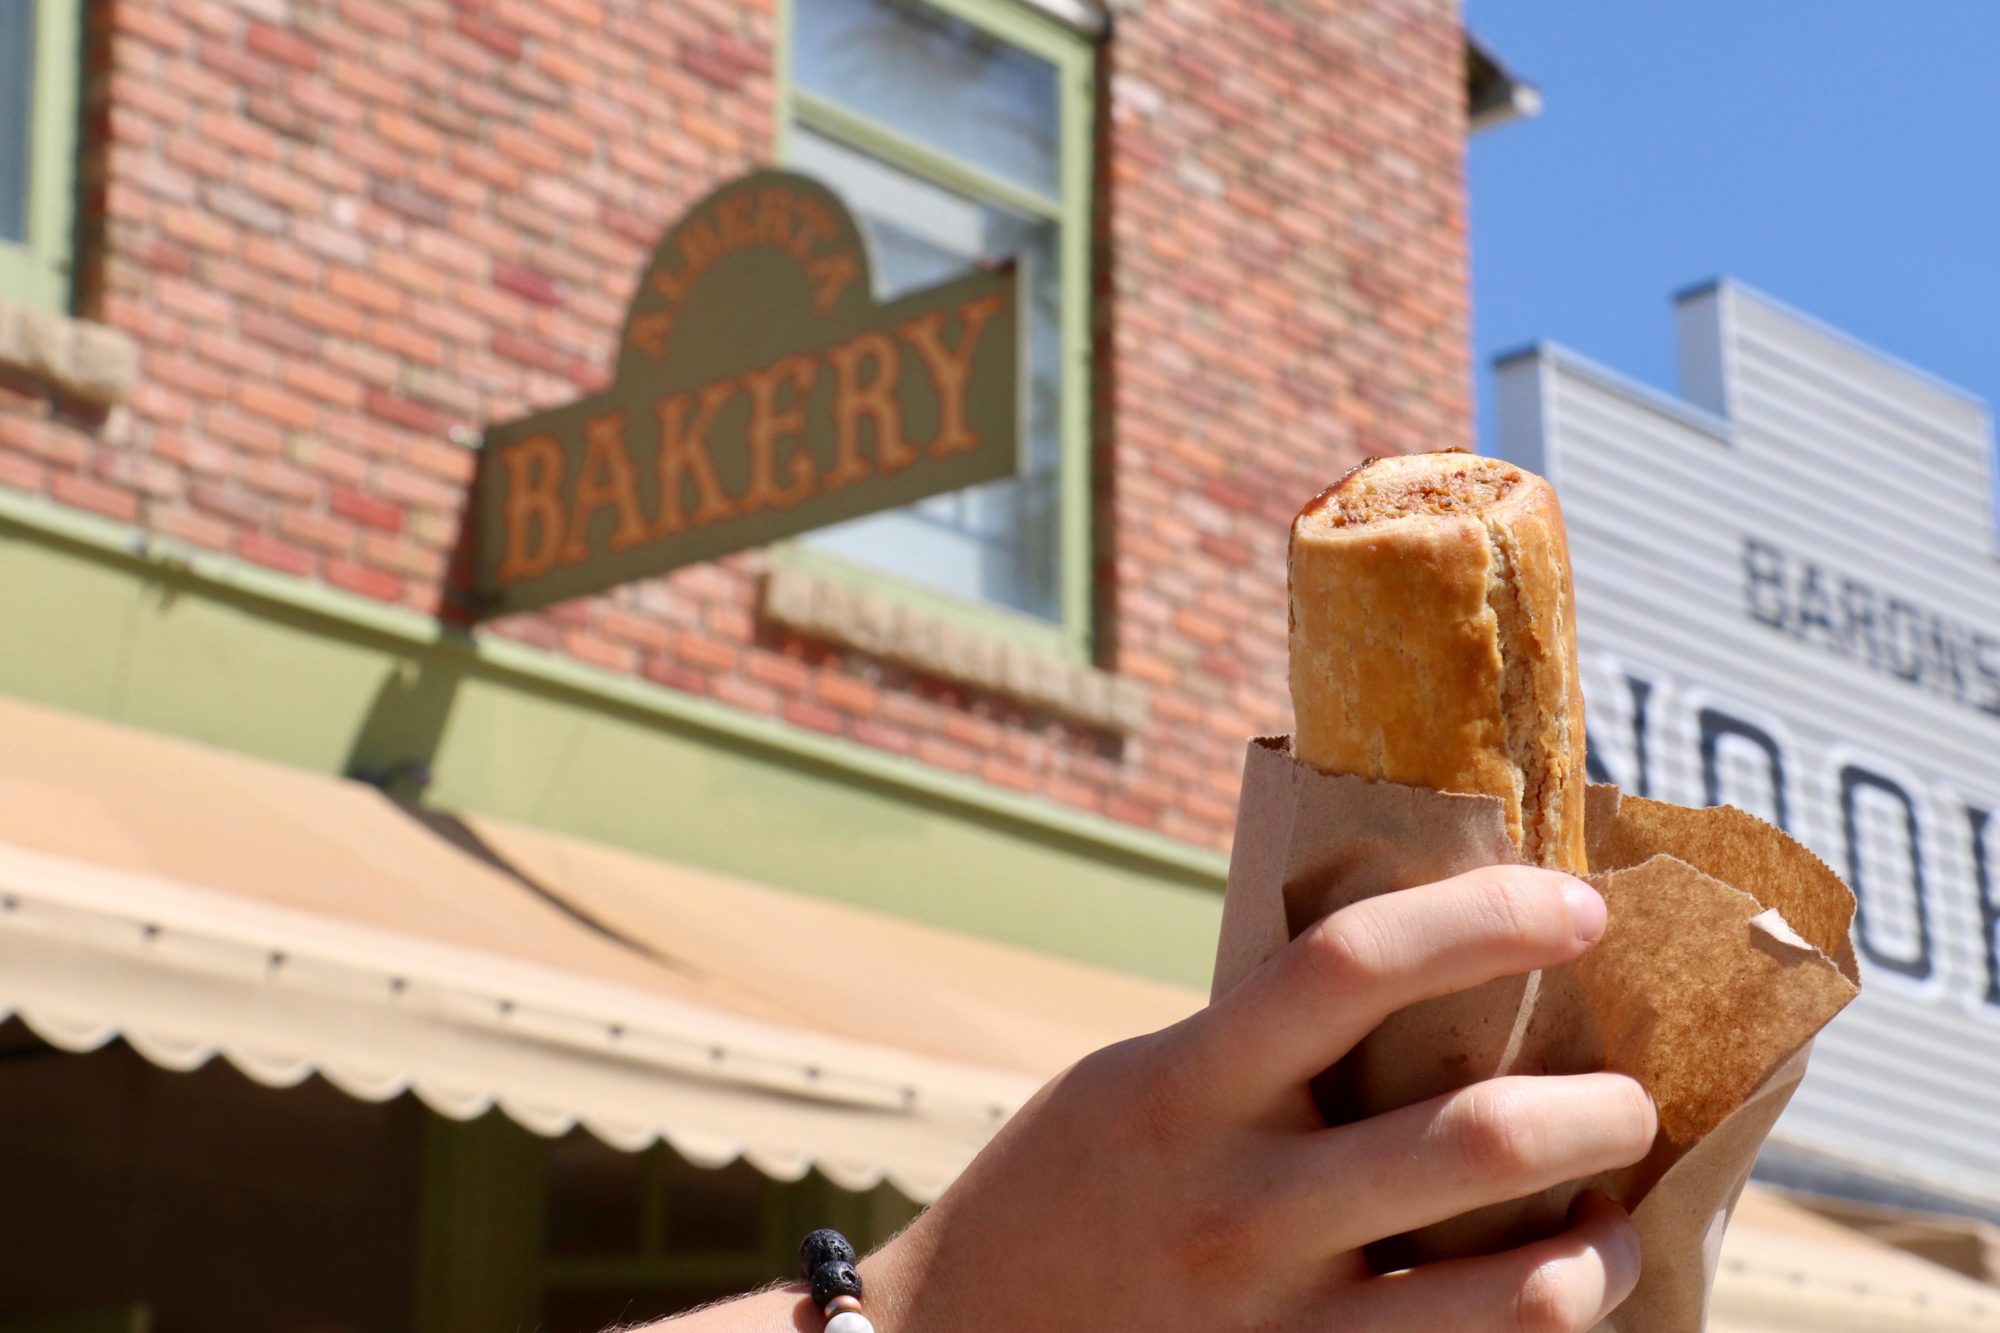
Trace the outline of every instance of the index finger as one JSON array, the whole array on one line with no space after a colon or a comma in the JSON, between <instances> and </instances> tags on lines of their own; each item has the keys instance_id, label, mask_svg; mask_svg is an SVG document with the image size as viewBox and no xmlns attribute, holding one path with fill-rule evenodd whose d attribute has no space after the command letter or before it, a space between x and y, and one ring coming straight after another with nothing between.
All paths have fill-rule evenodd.
<instances>
[{"instance_id":1,"label":"index finger","mask_svg":"<svg viewBox=\"0 0 2000 1333\"><path fill-rule=\"evenodd\" d=\"M1603 933L1606 916L1603 900L1587 883L1555 870L1513 865L1483 868L1429 885L1384 894L1346 907L1314 924L1201 1014L1194 1037L1206 1084L1259 1104L1294 1090L1341 1058L1389 1015L1418 1002L1474 987L1493 979L1562 965L1586 953Z\"/></svg>"}]
</instances>

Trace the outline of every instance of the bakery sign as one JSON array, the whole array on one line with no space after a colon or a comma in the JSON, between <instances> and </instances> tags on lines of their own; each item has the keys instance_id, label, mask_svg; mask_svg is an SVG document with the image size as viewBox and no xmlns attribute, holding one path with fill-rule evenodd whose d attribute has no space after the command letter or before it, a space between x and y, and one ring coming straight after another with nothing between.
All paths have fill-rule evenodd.
<instances>
[{"instance_id":1,"label":"bakery sign","mask_svg":"<svg viewBox=\"0 0 2000 1333\"><path fill-rule=\"evenodd\" d=\"M1850 882L1858 901L1854 940L1866 983L1860 999L1819 1038L1810 1076L1773 1136L1779 1152L1938 1192L2000 1200L2000 933L2000 575L1991 420L1981 403L1741 286L1718 284L1682 297L1678 311L1684 397L1661 394L1553 347L1502 359L1496 381L1501 454L1555 481L1570 529L1593 771L1629 790L1687 804L1735 803L1789 829Z\"/></svg>"},{"instance_id":2,"label":"bakery sign","mask_svg":"<svg viewBox=\"0 0 2000 1333\"><path fill-rule=\"evenodd\" d=\"M472 582L475 609L483 618L529 609L1016 472L1022 395L1016 272L1011 262L878 304L873 293L869 254L852 216L833 192L803 175L769 169L724 185L695 206L661 241L639 281L619 340L615 374L605 391L486 430L472 493Z\"/></svg>"}]
</instances>

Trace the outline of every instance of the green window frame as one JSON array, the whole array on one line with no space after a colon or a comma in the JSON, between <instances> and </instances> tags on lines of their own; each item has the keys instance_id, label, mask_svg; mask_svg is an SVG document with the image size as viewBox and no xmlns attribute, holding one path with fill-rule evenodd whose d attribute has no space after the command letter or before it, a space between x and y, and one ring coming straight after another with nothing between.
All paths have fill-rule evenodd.
<instances>
[{"instance_id":1,"label":"green window frame","mask_svg":"<svg viewBox=\"0 0 2000 1333\"><path fill-rule=\"evenodd\" d=\"M0 296L38 308L66 311L69 307L76 167L77 103L80 68L80 0L25 0L35 7L35 35L32 59L23 243L0 241Z\"/></svg>"},{"instance_id":2,"label":"green window frame","mask_svg":"<svg viewBox=\"0 0 2000 1333\"><path fill-rule=\"evenodd\" d=\"M1060 517L1057 527L1059 619L1054 622L919 583L882 568L794 542L775 548L773 558L898 601L986 636L1020 642L1058 659L1088 664L1093 656L1091 440L1093 410L1091 288L1092 204L1095 146L1095 40L1017 0L920 0L925 5L1051 64L1057 70L1060 126L1058 196L1029 189L796 85L793 76L796 0L779 0L777 161L789 161L793 127L799 127L980 202L995 204L1057 226L1061 308Z\"/></svg>"}]
</instances>

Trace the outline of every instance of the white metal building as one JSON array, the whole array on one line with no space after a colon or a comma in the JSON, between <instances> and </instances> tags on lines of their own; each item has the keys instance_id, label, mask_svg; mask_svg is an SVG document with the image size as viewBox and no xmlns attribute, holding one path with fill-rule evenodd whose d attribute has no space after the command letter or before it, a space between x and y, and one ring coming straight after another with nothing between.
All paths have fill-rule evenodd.
<instances>
[{"instance_id":1,"label":"white metal building","mask_svg":"<svg viewBox=\"0 0 2000 1333\"><path fill-rule=\"evenodd\" d=\"M1594 773L1631 791L1687 804L1735 803L1782 825L1817 851L1856 888L1864 994L1819 1040L1811 1072L1759 1164L1759 1178L1817 1194L2000 1222L2000 554L1990 413L1980 401L1741 286L1722 282L1685 293L1676 303L1683 395L1664 395L1557 347L1539 346L1498 362L1498 453L1552 479L1561 494L1573 549Z\"/></svg>"}]
</instances>

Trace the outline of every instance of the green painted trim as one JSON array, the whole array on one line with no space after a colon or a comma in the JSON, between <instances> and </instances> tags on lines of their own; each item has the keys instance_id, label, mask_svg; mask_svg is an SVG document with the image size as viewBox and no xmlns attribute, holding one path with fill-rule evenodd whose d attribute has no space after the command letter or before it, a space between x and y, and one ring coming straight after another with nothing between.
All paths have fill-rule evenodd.
<instances>
[{"instance_id":1,"label":"green painted trim","mask_svg":"<svg viewBox=\"0 0 2000 1333\"><path fill-rule=\"evenodd\" d=\"M77 97L81 68L79 0L38 0L26 207L26 245L0 244L0 292L22 303L46 309L68 310L76 165Z\"/></svg>"},{"instance_id":2,"label":"green painted trim","mask_svg":"<svg viewBox=\"0 0 2000 1333\"><path fill-rule=\"evenodd\" d=\"M774 74L776 83L775 102L775 121L772 144L772 164L780 166L788 166L794 113L794 61L795 0L776 0L775 20L776 24Z\"/></svg>"},{"instance_id":3,"label":"green painted trim","mask_svg":"<svg viewBox=\"0 0 2000 1333\"><path fill-rule=\"evenodd\" d=\"M1093 352L1093 261L1096 139L1095 47L1073 38L1059 64L1063 79L1061 166L1066 214L1062 227L1064 376L1062 485L1063 489L1061 591L1064 623L1088 660L1094 660L1095 634L1092 465L1094 448L1095 396Z\"/></svg>"},{"instance_id":4,"label":"green painted trim","mask_svg":"<svg viewBox=\"0 0 2000 1333\"><path fill-rule=\"evenodd\" d=\"M986 31L992 35L1059 64L1080 47L1087 51L1093 44L1088 36L1047 14L1012 0L925 0L936 8Z\"/></svg>"},{"instance_id":5,"label":"green painted trim","mask_svg":"<svg viewBox=\"0 0 2000 1333\"><path fill-rule=\"evenodd\" d=\"M1006 0L926 0L934 7L1054 64L1060 77L1061 199L1050 199L948 155L793 84L794 0L778 0L778 129L775 140L780 162L786 159L792 126L798 123L959 192L1054 221L1058 225L1062 292L1063 384L1059 598L1062 618L1056 626L791 543L773 547L773 558L804 565L841 582L859 582L931 614L995 638L1023 643L1061 660L1088 664L1095 660L1092 442L1094 405L1092 335L1092 235L1096 129L1095 42L1050 17Z\"/></svg>"},{"instance_id":6,"label":"green painted trim","mask_svg":"<svg viewBox=\"0 0 2000 1333\"><path fill-rule=\"evenodd\" d=\"M962 159L953 157L862 113L851 110L804 88L792 89L792 106L795 120L845 144L958 193L994 202L1021 213L1061 223L1066 211L1061 201L1013 182Z\"/></svg>"},{"instance_id":7,"label":"green painted trim","mask_svg":"<svg viewBox=\"0 0 2000 1333\"><path fill-rule=\"evenodd\" d=\"M1132 863L1190 886L1220 889L1228 860L1216 853L937 769L894 755L589 666L521 643L446 628L428 616L155 537L137 528L0 488L0 523L127 565L178 573L184 578L317 619L329 628L422 647L600 704L615 706L808 765L1014 825Z\"/></svg>"}]
</instances>

